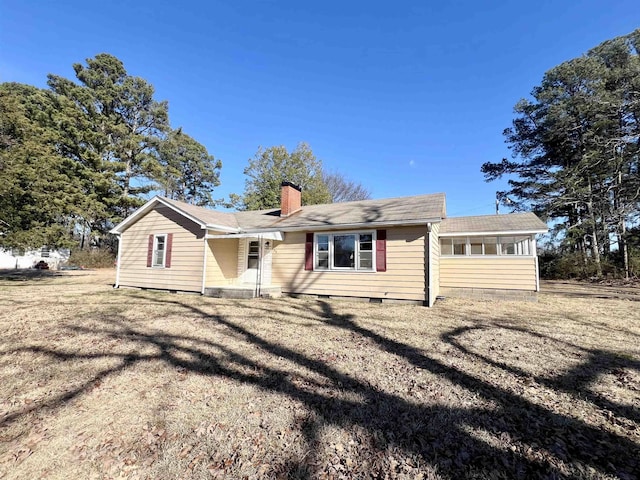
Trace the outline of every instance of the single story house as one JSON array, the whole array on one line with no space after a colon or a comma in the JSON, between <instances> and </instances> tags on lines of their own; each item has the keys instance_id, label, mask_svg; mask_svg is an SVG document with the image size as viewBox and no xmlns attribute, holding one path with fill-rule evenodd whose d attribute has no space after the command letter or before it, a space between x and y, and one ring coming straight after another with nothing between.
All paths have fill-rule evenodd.
<instances>
[{"instance_id":1,"label":"single story house","mask_svg":"<svg viewBox=\"0 0 640 480\"><path fill-rule=\"evenodd\" d=\"M212 296L254 297L284 294L363 298L372 301L411 301L432 306L437 296L482 295L495 294L520 298L534 298L539 287L535 234L547 232L547 226L532 213L446 218L444 193L319 205L301 206L301 190L292 183L283 182L280 209L238 212L221 212L156 196L111 230L120 239L115 287L122 286L197 292Z\"/></svg>"},{"instance_id":2,"label":"single story house","mask_svg":"<svg viewBox=\"0 0 640 480\"><path fill-rule=\"evenodd\" d=\"M40 261L45 261L51 269L58 269L62 264L68 260L71 252L67 249L58 249L60 250L51 249L46 246L36 249L4 249L0 248L0 269L26 269L31 268Z\"/></svg>"}]
</instances>

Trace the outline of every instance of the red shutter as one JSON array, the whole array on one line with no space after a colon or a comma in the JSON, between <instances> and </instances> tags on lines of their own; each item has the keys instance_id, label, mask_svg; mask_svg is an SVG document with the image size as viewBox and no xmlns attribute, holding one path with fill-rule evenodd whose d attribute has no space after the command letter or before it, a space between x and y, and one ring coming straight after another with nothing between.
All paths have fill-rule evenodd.
<instances>
[{"instance_id":1,"label":"red shutter","mask_svg":"<svg viewBox=\"0 0 640 480\"><path fill-rule=\"evenodd\" d=\"M381 272L386 272L386 230L377 230L376 251L376 271Z\"/></svg>"},{"instance_id":2,"label":"red shutter","mask_svg":"<svg viewBox=\"0 0 640 480\"><path fill-rule=\"evenodd\" d=\"M153 254L154 239L154 235L149 235L148 240L147 264L147 268L152 266Z\"/></svg>"},{"instance_id":3,"label":"red shutter","mask_svg":"<svg viewBox=\"0 0 640 480\"><path fill-rule=\"evenodd\" d=\"M171 266L172 243L172 241L173 233L168 233L167 235L165 248L166 248L165 264L165 268L170 268Z\"/></svg>"},{"instance_id":4,"label":"red shutter","mask_svg":"<svg viewBox=\"0 0 640 480\"><path fill-rule=\"evenodd\" d=\"M305 270L313 270L313 233L306 233L305 252Z\"/></svg>"}]
</instances>

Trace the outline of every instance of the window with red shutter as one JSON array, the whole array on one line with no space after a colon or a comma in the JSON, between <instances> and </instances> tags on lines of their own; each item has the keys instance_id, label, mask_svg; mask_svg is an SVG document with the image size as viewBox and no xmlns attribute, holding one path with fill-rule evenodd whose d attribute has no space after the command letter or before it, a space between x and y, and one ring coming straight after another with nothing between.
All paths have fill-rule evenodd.
<instances>
[{"instance_id":1,"label":"window with red shutter","mask_svg":"<svg viewBox=\"0 0 640 480\"><path fill-rule=\"evenodd\" d=\"M149 235L148 240L147 264L147 268L152 266L153 259L154 241L154 235Z\"/></svg>"},{"instance_id":2,"label":"window with red shutter","mask_svg":"<svg viewBox=\"0 0 640 480\"><path fill-rule=\"evenodd\" d=\"M381 272L386 272L386 230L377 230L376 251L376 271Z\"/></svg>"},{"instance_id":3,"label":"window with red shutter","mask_svg":"<svg viewBox=\"0 0 640 480\"><path fill-rule=\"evenodd\" d=\"M313 233L306 233L305 252L305 270L313 270L313 265L314 261L313 256L313 237L314 237Z\"/></svg>"},{"instance_id":4,"label":"window with red shutter","mask_svg":"<svg viewBox=\"0 0 640 480\"><path fill-rule=\"evenodd\" d=\"M164 268L170 268L171 266L172 244L173 233L169 233L168 235L167 233L166 243L165 262L164 266L166 267Z\"/></svg>"},{"instance_id":5,"label":"window with red shutter","mask_svg":"<svg viewBox=\"0 0 640 480\"><path fill-rule=\"evenodd\" d=\"M149 235L148 243L147 262L147 267L153 267L170 268L171 262L172 238L173 234L158 234L154 235Z\"/></svg>"}]
</instances>

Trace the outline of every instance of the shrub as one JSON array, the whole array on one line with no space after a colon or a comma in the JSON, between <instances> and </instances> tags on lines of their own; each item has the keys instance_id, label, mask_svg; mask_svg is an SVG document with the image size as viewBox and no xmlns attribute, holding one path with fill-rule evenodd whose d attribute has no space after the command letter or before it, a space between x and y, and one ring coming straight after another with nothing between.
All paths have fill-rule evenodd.
<instances>
[{"instance_id":1,"label":"shrub","mask_svg":"<svg viewBox=\"0 0 640 480\"><path fill-rule=\"evenodd\" d=\"M597 271L595 263L591 258L585 258L580 252L567 252L561 253L553 251L542 251L539 257L539 266L541 278L550 279L587 279L595 276ZM600 264L604 267L603 263Z\"/></svg>"},{"instance_id":2,"label":"shrub","mask_svg":"<svg viewBox=\"0 0 640 480\"><path fill-rule=\"evenodd\" d=\"M550 250L542 250L539 255L539 266L541 278L548 279L588 279L597 277L597 270L595 261L589 257L584 258L584 255L578 252L561 252ZM605 278L624 278L624 268L620 253L615 251L607 256L601 256L601 264L602 276ZM629 250L629 256L630 276L637 277L640 273L640 251L631 247Z\"/></svg>"},{"instance_id":3,"label":"shrub","mask_svg":"<svg viewBox=\"0 0 640 480\"><path fill-rule=\"evenodd\" d=\"M80 250L72 251L67 264L87 268L107 268L114 267L115 263L115 256L111 250L101 249L93 249L91 250Z\"/></svg>"}]
</instances>

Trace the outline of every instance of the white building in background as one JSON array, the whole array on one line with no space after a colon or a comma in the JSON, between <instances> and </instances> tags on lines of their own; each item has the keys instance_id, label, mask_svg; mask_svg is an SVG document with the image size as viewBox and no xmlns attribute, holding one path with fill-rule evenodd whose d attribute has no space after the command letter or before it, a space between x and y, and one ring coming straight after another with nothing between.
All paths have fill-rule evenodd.
<instances>
[{"instance_id":1,"label":"white building in background","mask_svg":"<svg viewBox=\"0 0 640 480\"><path fill-rule=\"evenodd\" d=\"M31 268L40 261L44 261L48 264L50 269L58 269L62 264L68 260L70 253L69 249L51 250L47 247L43 247L36 250L8 249L0 249L0 269L22 269Z\"/></svg>"}]
</instances>

